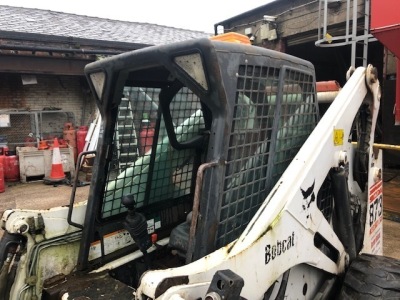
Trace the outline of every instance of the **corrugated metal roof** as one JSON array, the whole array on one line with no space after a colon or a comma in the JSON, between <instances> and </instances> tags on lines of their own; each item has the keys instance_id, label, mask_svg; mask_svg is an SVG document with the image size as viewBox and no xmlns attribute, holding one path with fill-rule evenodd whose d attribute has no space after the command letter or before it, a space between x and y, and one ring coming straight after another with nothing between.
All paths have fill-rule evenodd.
<instances>
[{"instance_id":1,"label":"corrugated metal roof","mask_svg":"<svg viewBox=\"0 0 400 300\"><path fill-rule=\"evenodd\" d=\"M133 43L152 45L158 45L191 39L211 36L211 34L199 31L195 31L153 24L106 19L38 9L15 7L0 5L0 31L34 34L39 34L101 41Z\"/></svg>"}]
</instances>

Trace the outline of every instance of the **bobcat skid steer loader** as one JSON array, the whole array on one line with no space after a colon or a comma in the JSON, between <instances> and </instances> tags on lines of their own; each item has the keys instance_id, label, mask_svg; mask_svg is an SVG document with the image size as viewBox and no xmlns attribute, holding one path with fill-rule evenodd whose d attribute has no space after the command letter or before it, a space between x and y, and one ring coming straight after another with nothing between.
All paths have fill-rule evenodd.
<instances>
[{"instance_id":1,"label":"bobcat skid steer loader","mask_svg":"<svg viewBox=\"0 0 400 300\"><path fill-rule=\"evenodd\" d=\"M310 299L388 297L399 297L398 262L382 256L382 153L373 149L375 123L379 108L380 88L374 68L356 68L321 120L316 96L314 67L309 62L281 53L254 46L202 39L137 50L89 64L85 71L102 118L88 201L76 204L71 196L71 206L40 211L18 209L6 211L1 219L5 234L0 243L0 291L2 299L24 300L41 299L168 299L172 300L263 299Z\"/></svg>"}]
</instances>

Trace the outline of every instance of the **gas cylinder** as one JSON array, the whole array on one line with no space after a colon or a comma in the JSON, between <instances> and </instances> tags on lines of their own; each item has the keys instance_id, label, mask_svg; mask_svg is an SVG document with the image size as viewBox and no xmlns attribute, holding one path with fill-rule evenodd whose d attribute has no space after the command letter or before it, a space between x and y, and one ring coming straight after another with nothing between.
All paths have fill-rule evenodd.
<instances>
[{"instance_id":1,"label":"gas cylinder","mask_svg":"<svg viewBox=\"0 0 400 300\"><path fill-rule=\"evenodd\" d=\"M29 136L25 138L25 141L24 146L27 147L35 147L35 140L36 142L35 138L31 137L29 137Z\"/></svg>"},{"instance_id":2,"label":"gas cylinder","mask_svg":"<svg viewBox=\"0 0 400 300\"><path fill-rule=\"evenodd\" d=\"M142 121L141 128L139 135L140 141L140 145L141 153L144 154L151 150L153 143L154 132L154 128L152 128L149 120L146 119Z\"/></svg>"},{"instance_id":3,"label":"gas cylinder","mask_svg":"<svg viewBox=\"0 0 400 300\"><path fill-rule=\"evenodd\" d=\"M18 181L20 177L19 162L18 156L17 156L15 151L6 150L5 154L4 173L4 180L7 182L11 182Z\"/></svg>"},{"instance_id":4,"label":"gas cylinder","mask_svg":"<svg viewBox=\"0 0 400 300\"><path fill-rule=\"evenodd\" d=\"M5 192L4 172L4 160L5 162L4 150L2 146L0 149L0 193Z\"/></svg>"},{"instance_id":5,"label":"gas cylinder","mask_svg":"<svg viewBox=\"0 0 400 300\"><path fill-rule=\"evenodd\" d=\"M84 149L84 148L86 141L85 141L87 133L88 133L88 126L80 126L78 129L76 136L77 136L77 148L78 156Z\"/></svg>"},{"instance_id":6,"label":"gas cylinder","mask_svg":"<svg viewBox=\"0 0 400 300\"><path fill-rule=\"evenodd\" d=\"M63 135L63 139L72 147L76 147L76 132L74 128L72 123L66 123L64 124Z\"/></svg>"},{"instance_id":7,"label":"gas cylinder","mask_svg":"<svg viewBox=\"0 0 400 300\"><path fill-rule=\"evenodd\" d=\"M74 156L76 162L77 155L76 138L76 132L72 123L65 123L64 125L63 134L63 138L67 143L69 146L73 148Z\"/></svg>"},{"instance_id":8,"label":"gas cylinder","mask_svg":"<svg viewBox=\"0 0 400 300\"><path fill-rule=\"evenodd\" d=\"M41 140L40 142L39 140L38 150L44 150L49 148L49 147L46 140Z\"/></svg>"}]
</instances>

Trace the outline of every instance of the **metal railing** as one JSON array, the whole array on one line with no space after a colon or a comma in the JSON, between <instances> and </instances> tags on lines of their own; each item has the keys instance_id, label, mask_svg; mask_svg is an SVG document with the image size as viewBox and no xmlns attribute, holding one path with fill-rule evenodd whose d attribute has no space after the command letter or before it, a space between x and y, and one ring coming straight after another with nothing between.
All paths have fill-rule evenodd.
<instances>
[{"instance_id":1,"label":"metal railing","mask_svg":"<svg viewBox=\"0 0 400 300\"><path fill-rule=\"evenodd\" d=\"M370 4L370 0L362 0L364 3L364 8L363 17L359 18L364 20L364 22L361 35L358 34L358 26L359 16L358 8L359 0L347 0L343 1L337 0L319 0L319 7L318 32L318 39L315 43L316 46L321 47L334 47L351 45L351 66L356 67L356 58L357 60L356 52L357 46L361 44L363 48L362 66L367 67L368 49L368 43L377 40L369 32ZM328 31L328 27L334 24L329 24L329 10L342 5L343 2L346 2L346 7L345 34L338 36L331 36Z\"/></svg>"}]
</instances>

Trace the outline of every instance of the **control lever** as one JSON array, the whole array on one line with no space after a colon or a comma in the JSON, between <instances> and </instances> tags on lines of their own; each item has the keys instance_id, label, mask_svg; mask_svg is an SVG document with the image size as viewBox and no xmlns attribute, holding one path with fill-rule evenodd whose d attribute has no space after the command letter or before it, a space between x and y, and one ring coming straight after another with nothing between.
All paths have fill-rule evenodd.
<instances>
[{"instance_id":1,"label":"control lever","mask_svg":"<svg viewBox=\"0 0 400 300\"><path fill-rule=\"evenodd\" d=\"M136 212L136 203L133 195L126 195L122 197L122 203L128 210L128 214L123 222L124 226L128 231L136 244L144 256L145 262L148 268L150 265L150 260L148 256L147 249L152 246L151 238L147 231L147 221L144 215L140 213Z\"/></svg>"}]
</instances>

